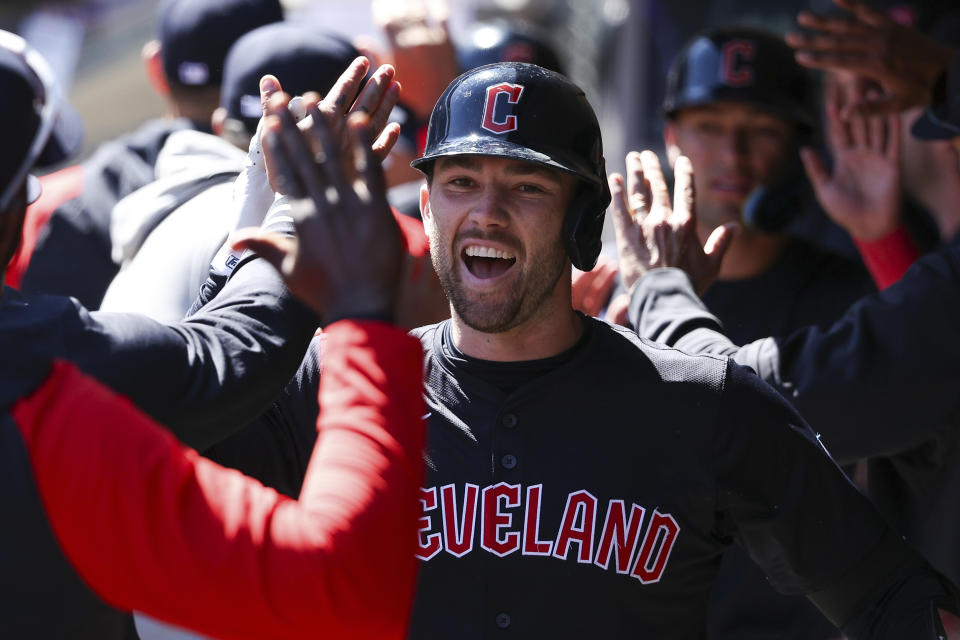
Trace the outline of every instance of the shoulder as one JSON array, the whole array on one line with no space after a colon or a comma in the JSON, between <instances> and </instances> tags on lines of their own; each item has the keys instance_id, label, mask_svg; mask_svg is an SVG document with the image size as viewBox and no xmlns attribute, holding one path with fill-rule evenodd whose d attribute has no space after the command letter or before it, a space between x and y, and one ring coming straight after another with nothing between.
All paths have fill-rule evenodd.
<instances>
[{"instance_id":1,"label":"shoulder","mask_svg":"<svg viewBox=\"0 0 960 640\"><path fill-rule=\"evenodd\" d=\"M703 386L718 393L723 388L728 364L728 358L706 354L692 354L642 338L630 329L594 318L589 318L598 354L605 360L612 360L639 372L644 371L653 377L665 383L687 383L694 386Z\"/></svg>"},{"instance_id":2,"label":"shoulder","mask_svg":"<svg viewBox=\"0 0 960 640\"><path fill-rule=\"evenodd\" d=\"M417 328L410 331L410 335L420 340L425 354L432 352L435 341L440 335L443 326L448 320Z\"/></svg>"}]
</instances>

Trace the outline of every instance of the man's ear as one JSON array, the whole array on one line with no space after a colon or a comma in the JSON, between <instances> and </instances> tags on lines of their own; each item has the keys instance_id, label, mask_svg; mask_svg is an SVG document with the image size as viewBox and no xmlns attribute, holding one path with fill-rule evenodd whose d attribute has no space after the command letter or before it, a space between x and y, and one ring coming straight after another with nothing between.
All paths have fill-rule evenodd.
<instances>
[{"instance_id":1,"label":"man's ear","mask_svg":"<svg viewBox=\"0 0 960 640\"><path fill-rule=\"evenodd\" d=\"M224 125L227 118L227 110L223 107L218 107L213 112L211 116L211 130L213 134L219 137L222 137L224 129Z\"/></svg>"},{"instance_id":2,"label":"man's ear","mask_svg":"<svg viewBox=\"0 0 960 640\"><path fill-rule=\"evenodd\" d=\"M666 152L668 161L671 168L674 166L677 159L682 154L676 139L676 133L673 122L667 119L664 126L664 139Z\"/></svg>"},{"instance_id":3,"label":"man's ear","mask_svg":"<svg viewBox=\"0 0 960 640\"><path fill-rule=\"evenodd\" d=\"M420 185L420 207L421 217L428 235L430 235L430 232L433 226L432 211L430 207L429 194L429 185L425 182Z\"/></svg>"},{"instance_id":4,"label":"man's ear","mask_svg":"<svg viewBox=\"0 0 960 640\"><path fill-rule=\"evenodd\" d=\"M170 87L163 69L162 56L162 46L159 40L151 40L144 45L141 53L145 68L146 75L152 87L157 94L166 99L170 94Z\"/></svg>"}]
</instances>

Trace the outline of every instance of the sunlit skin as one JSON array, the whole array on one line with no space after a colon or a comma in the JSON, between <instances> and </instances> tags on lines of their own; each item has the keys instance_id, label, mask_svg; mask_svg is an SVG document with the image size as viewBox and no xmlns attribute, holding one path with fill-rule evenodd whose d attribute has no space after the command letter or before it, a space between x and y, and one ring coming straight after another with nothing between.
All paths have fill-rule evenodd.
<instances>
[{"instance_id":1,"label":"sunlit skin","mask_svg":"<svg viewBox=\"0 0 960 640\"><path fill-rule=\"evenodd\" d=\"M515 361L539 359L554 355L574 345L583 328L572 308L570 283L571 267L561 238L563 216L574 193L576 179L570 174L533 163L498 157L470 155L439 158L434 164L431 182L421 188L420 201L425 228L429 236L432 260L451 305L453 338L457 347L469 356L496 361ZM480 257L494 251L499 259Z\"/></svg>"},{"instance_id":2,"label":"sunlit skin","mask_svg":"<svg viewBox=\"0 0 960 640\"><path fill-rule=\"evenodd\" d=\"M787 120L747 104L731 102L717 102L707 105L682 109L665 125L665 140L671 165L682 154L690 159L693 166L699 236L703 242L718 225L741 220L744 205L753 190L772 181L777 177L792 146L795 126ZM753 276L765 270L777 257L782 243L780 238L744 228L735 238L725 258L720 279L732 279Z\"/></svg>"}]
</instances>

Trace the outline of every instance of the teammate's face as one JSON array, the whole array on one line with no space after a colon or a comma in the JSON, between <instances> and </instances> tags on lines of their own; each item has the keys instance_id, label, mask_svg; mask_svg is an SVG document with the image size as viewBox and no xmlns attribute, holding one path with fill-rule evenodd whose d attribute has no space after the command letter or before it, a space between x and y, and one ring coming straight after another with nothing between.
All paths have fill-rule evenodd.
<instances>
[{"instance_id":1,"label":"teammate's face","mask_svg":"<svg viewBox=\"0 0 960 640\"><path fill-rule=\"evenodd\" d=\"M683 109L667 125L664 136L672 159L681 154L690 158L693 167L698 219L710 228L727 222L739 220L746 200L753 190L772 181L781 169L791 146L794 128L789 121L744 104L724 102Z\"/></svg>"},{"instance_id":2,"label":"teammate's face","mask_svg":"<svg viewBox=\"0 0 960 640\"><path fill-rule=\"evenodd\" d=\"M547 300L559 300L563 284L569 290L569 265L561 235L563 217L573 193L575 177L532 163L502 158L471 155L441 158L434 165L431 185L421 190L421 210L429 237L432 260L455 315L472 329L489 333L503 332L520 325L548 306Z\"/></svg>"}]
</instances>

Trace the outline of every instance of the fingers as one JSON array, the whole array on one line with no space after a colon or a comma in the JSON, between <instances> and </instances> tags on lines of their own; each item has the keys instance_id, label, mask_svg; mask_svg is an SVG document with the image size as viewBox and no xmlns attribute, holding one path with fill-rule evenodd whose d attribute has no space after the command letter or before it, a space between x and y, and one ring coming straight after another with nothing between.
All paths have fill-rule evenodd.
<instances>
[{"instance_id":1,"label":"fingers","mask_svg":"<svg viewBox=\"0 0 960 640\"><path fill-rule=\"evenodd\" d=\"M870 150L879 155L883 155L887 144L887 130L886 119L880 116L872 116L863 118L868 122L868 127L870 142Z\"/></svg>"},{"instance_id":2,"label":"fingers","mask_svg":"<svg viewBox=\"0 0 960 640\"><path fill-rule=\"evenodd\" d=\"M386 186L380 160L374 152L371 139L370 119L365 113L354 113L348 118L347 123L349 136L352 144L357 179L352 188L362 202L369 203L375 198L385 198ZM389 207L375 207L374 210L389 213Z\"/></svg>"},{"instance_id":3,"label":"fingers","mask_svg":"<svg viewBox=\"0 0 960 640\"><path fill-rule=\"evenodd\" d=\"M634 223L632 212L626 201L626 195L623 176L615 173L608 176L608 182L611 193L611 202L612 214L616 234L619 241L626 239L628 231Z\"/></svg>"},{"instance_id":4,"label":"fingers","mask_svg":"<svg viewBox=\"0 0 960 640\"><path fill-rule=\"evenodd\" d=\"M370 63L365 57L361 56L354 60L340 76L323 101L323 110L344 115L353 102L356 95L369 68Z\"/></svg>"},{"instance_id":5,"label":"fingers","mask_svg":"<svg viewBox=\"0 0 960 640\"><path fill-rule=\"evenodd\" d=\"M257 227L238 229L228 241L234 250L251 250L269 263L276 269L282 272L283 264L287 257L294 254L297 246L295 239L275 232L266 232Z\"/></svg>"},{"instance_id":6,"label":"fingers","mask_svg":"<svg viewBox=\"0 0 960 640\"><path fill-rule=\"evenodd\" d=\"M800 150L801 160L805 171L813 187L818 194L826 187L830 180L830 176L820 155L813 148L805 147Z\"/></svg>"},{"instance_id":7,"label":"fingers","mask_svg":"<svg viewBox=\"0 0 960 640\"><path fill-rule=\"evenodd\" d=\"M277 156L284 155L290 166L294 188L289 194L297 199L324 193L326 179L323 172L317 170L316 156L287 108L282 108L275 114L281 124L279 140L283 151ZM315 116L310 129L315 130L324 122L322 117L318 120ZM271 109L277 100L272 98L270 105ZM273 152L278 153L277 146L275 142Z\"/></svg>"},{"instance_id":8,"label":"fingers","mask_svg":"<svg viewBox=\"0 0 960 640\"><path fill-rule=\"evenodd\" d=\"M859 148L869 148L870 142L867 118L860 115L854 114L848 120L854 145Z\"/></svg>"},{"instance_id":9,"label":"fingers","mask_svg":"<svg viewBox=\"0 0 960 640\"><path fill-rule=\"evenodd\" d=\"M305 191L305 186L299 182L298 177L293 169L293 162L288 153L283 140L284 121L291 121L290 116L286 108L289 98L281 92L272 96L268 101L266 109L266 116L263 121L262 142L267 169L273 188L279 193L296 197L304 197Z\"/></svg>"},{"instance_id":10,"label":"fingers","mask_svg":"<svg viewBox=\"0 0 960 640\"><path fill-rule=\"evenodd\" d=\"M399 82L393 81L388 88L387 91L378 107L371 116L371 131L375 134L382 132L399 99L402 87Z\"/></svg>"},{"instance_id":11,"label":"fingers","mask_svg":"<svg viewBox=\"0 0 960 640\"><path fill-rule=\"evenodd\" d=\"M312 100L308 106L308 114L312 121L311 126L306 130L313 143L312 148L314 155L311 159L311 164L321 167L321 172L311 172L323 176L325 183L334 188L325 195L329 201L337 198L336 193L342 190L346 185L341 159L339 146L332 131L329 117L321 112L317 102Z\"/></svg>"},{"instance_id":12,"label":"fingers","mask_svg":"<svg viewBox=\"0 0 960 640\"><path fill-rule=\"evenodd\" d=\"M267 116L267 105L270 97L282 90L278 79L274 76L269 74L262 77L259 84L261 107L263 116Z\"/></svg>"},{"instance_id":13,"label":"fingers","mask_svg":"<svg viewBox=\"0 0 960 640\"><path fill-rule=\"evenodd\" d=\"M797 14L797 23L801 26L815 31L844 36L862 36L870 34L873 30L859 22L843 18L824 16L808 11L802 11ZM804 34L790 34L791 36L798 35L802 36Z\"/></svg>"},{"instance_id":14,"label":"fingers","mask_svg":"<svg viewBox=\"0 0 960 640\"><path fill-rule=\"evenodd\" d=\"M649 185L650 192L652 203L652 210L660 210L664 216L670 212L670 202L669 193L660 165L657 155L653 151L645 150L640 155L640 160L642 165L643 175Z\"/></svg>"},{"instance_id":15,"label":"fingers","mask_svg":"<svg viewBox=\"0 0 960 640\"><path fill-rule=\"evenodd\" d=\"M852 147L853 141L849 123L841 118L837 102L828 102L825 110L828 140L834 152L841 152Z\"/></svg>"},{"instance_id":16,"label":"fingers","mask_svg":"<svg viewBox=\"0 0 960 640\"><path fill-rule=\"evenodd\" d=\"M628 211L641 217L645 216L650 212L651 204L649 185L644 175L642 163L641 154L635 151L630 151L626 157L627 184L626 182Z\"/></svg>"},{"instance_id":17,"label":"fingers","mask_svg":"<svg viewBox=\"0 0 960 640\"><path fill-rule=\"evenodd\" d=\"M886 117L887 138L887 142L884 154L887 159L895 169L899 170L900 164L901 138L901 121L899 116L895 114Z\"/></svg>"},{"instance_id":18,"label":"fingers","mask_svg":"<svg viewBox=\"0 0 960 640\"><path fill-rule=\"evenodd\" d=\"M693 169L690 159L685 156L680 156L677 160L674 167L674 175L675 179L673 219L678 224L686 224L695 222Z\"/></svg>"},{"instance_id":19,"label":"fingers","mask_svg":"<svg viewBox=\"0 0 960 640\"><path fill-rule=\"evenodd\" d=\"M845 71L874 78L880 75L881 70L878 66L877 60L872 57L862 53L846 53L820 52L805 50L798 50L795 54L795 60L803 66L828 71Z\"/></svg>"},{"instance_id":20,"label":"fingers","mask_svg":"<svg viewBox=\"0 0 960 640\"><path fill-rule=\"evenodd\" d=\"M362 111L368 114L375 120L381 108L385 108L387 115L394 105L383 105L384 100L390 92L396 72L391 65L381 65L363 88L351 109L352 112Z\"/></svg>"},{"instance_id":21,"label":"fingers","mask_svg":"<svg viewBox=\"0 0 960 640\"><path fill-rule=\"evenodd\" d=\"M386 126L372 145L372 150L381 163L386 159L399 139L401 131L400 125L396 123L391 123ZM371 126L371 130L375 129Z\"/></svg>"},{"instance_id":22,"label":"fingers","mask_svg":"<svg viewBox=\"0 0 960 640\"><path fill-rule=\"evenodd\" d=\"M893 21L883 13L874 9L868 5L857 0L834 0L835 4L839 7L851 12L862 22L875 27L890 25Z\"/></svg>"},{"instance_id":23,"label":"fingers","mask_svg":"<svg viewBox=\"0 0 960 640\"><path fill-rule=\"evenodd\" d=\"M729 248L736 234L740 228L739 222L730 222L715 229L708 238L704 246L704 252L715 272L719 272L724 255Z\"/></svg>"}]
</instances>

